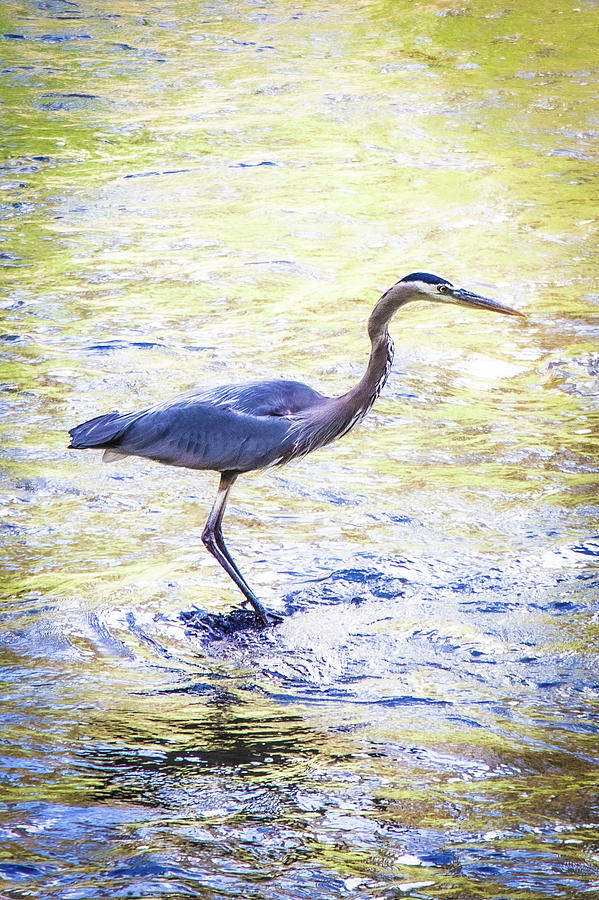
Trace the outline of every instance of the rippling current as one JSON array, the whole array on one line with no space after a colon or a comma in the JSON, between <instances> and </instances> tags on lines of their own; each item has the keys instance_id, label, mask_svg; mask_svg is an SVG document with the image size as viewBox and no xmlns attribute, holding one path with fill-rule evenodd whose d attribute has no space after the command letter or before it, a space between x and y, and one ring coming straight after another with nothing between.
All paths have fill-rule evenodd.
<instances>
[{"instance_id":1,"label":"rippling current","mask_svg":"<svg viewBox=\"0 0 599 900\"><path fill-rule=\"evenodd\" d=\"M243 2L98 2L6 0L0 11L2 365L1 474L2 496L0 898L157 897L395 900L399 897L528 900L593 896L599 889L597 408L599 391L597 244L597 3L502 6L490 0L342 4ZM290 466L238 479L223 528L240 570L282 624L258 631L234 613L241 596L201 545L201 532L216 490L217 477L130 459L103 466L98 453L67 451L67 429L100 412L141 408L189 387L285 376L340 395L361 376L368 355L365 321L378 295L402 275L429 270L526 312L526 321L415 303L392 323L397 358L386 388L362 426L337 444Z\"/></svg>"}]
</instances>

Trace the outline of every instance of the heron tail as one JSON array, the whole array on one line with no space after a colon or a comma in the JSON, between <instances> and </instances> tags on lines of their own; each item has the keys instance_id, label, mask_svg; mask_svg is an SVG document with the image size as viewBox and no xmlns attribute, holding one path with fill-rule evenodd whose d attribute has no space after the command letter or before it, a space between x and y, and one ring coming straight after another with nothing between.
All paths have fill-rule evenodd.
<instances>
[{"instance_id":1,"label":"heron tail","mask_svg":"<svg viewBox=\"0 0 599 900\"><path fill-rule=\"evenodd\" d=\"M131 421L131 414L122 415L117 410L101 415L76 426L69 430L71 441L69 449L101 448L110 446L122 433L125 428Z\"/></svg>"}]
</instances>

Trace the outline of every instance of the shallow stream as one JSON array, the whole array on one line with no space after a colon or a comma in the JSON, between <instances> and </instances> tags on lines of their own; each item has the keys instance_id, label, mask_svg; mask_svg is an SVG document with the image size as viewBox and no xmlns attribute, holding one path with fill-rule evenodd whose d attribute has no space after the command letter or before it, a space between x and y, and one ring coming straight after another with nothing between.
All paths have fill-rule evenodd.
<instances>
[{"instance_id":1,"label":"shallow stream","mask_svg":"<svg viewBox=\"0 0 599 900\"><path fill-rule=\"evenodd\" d=\"M577 897L599 892L597 417L599 376L597 242L599 8L595 1L497 4L496 0L333 3L320 2L7 0L0 7L2 244L2 512L0 890L1 898L354 898L358 900ZM129 460L103 466L99 453L67 451L67 428L103 411L140 408L192 386L281 377L300 379L329 394L342 393L361 375L369 352L364 322L381 291L413 270L431 271L526 312L526 321L423 304L406 309L393 324L397 360L384 392L362 427L333 446L288 467L238 479L225 520L225 535L240 568L265 604L284 616L280 626L219 636L202 628L203 615L229 613L241 596L201 545L201 532L216 489L217 476Z\"/></svg>"}]
</instances>

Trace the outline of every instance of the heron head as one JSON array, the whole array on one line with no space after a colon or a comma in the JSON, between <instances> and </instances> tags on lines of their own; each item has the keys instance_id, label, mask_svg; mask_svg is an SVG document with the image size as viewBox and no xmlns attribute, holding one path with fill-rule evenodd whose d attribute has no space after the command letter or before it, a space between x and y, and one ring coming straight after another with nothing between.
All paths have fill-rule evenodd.
<instances>
[{"instance_id":1,"label":"heron head","mask_svg":"<svg viewBox=\"0 0 599 900\"><path fill-rule=\"evenodd\" d=\"M508 315L523 317L522 313L512 308L494 301L462 288L456 287L446 279L429 273L417 272L404 277L396 286L404 292L409 291L406 301L425 300L492 311Z\"/></svg>"}]
</instances>

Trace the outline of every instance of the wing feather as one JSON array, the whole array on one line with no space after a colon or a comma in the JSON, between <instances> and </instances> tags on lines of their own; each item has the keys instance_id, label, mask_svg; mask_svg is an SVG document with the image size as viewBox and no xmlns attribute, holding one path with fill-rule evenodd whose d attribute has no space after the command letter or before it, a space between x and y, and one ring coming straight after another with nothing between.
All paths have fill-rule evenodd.
<instances>
[{"instance_id":1,"label":"wing feather","mask_svg":"<svg viewBox=\"0 0 599 900\"><path fill-rule=\"evenodd\" d=\"M286 453L291 420L270 416L255 416L203 402L192 404L172 404L166 409L150 409L136 416L108 446L108 453L139 456L175 466L222 471L245 471L266 467Z\"/></svg>"},{"instance_id":2,"label":"wing feather","mask_svg":"<svg viewBox=\"0 0 599 900\"><path fill-rule=\"evenodd\" d=\"M306 385L295 381L273 380L246 384L235 384L203 389L194 389L163 402L152 408L163 410L174 406L193 406L198 402L231 409L243 413L259 416L278 416L293 415L309 407L317 406L325 402L328 398Z\"/></svg>"}]
</instances>

